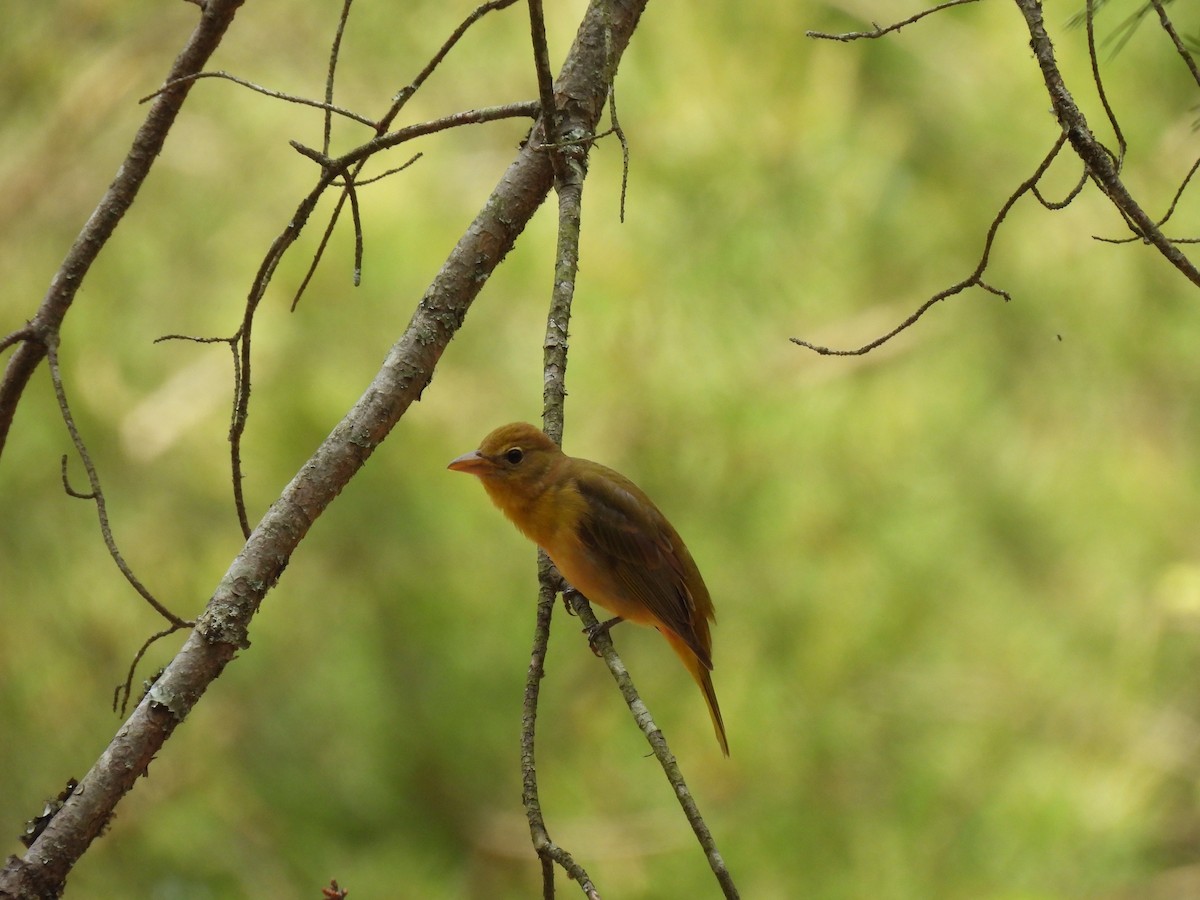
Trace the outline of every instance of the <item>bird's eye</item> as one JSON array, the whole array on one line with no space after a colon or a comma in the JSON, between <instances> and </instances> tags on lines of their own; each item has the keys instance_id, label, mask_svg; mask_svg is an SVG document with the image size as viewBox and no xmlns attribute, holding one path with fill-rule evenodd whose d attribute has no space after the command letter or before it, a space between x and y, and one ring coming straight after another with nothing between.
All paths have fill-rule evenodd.
<instances>
[{"instance_id":1,"label":"bird's eye","mask_svg":"<svg viewBox=\"0 0 1200 900\"><path fill-rule=\"evenodd\" d=\"M509 464L516 465L522 461L524 455L522 450L518 447L513 447L504 453L504 457Z\"/></svg>"}]
</instances>

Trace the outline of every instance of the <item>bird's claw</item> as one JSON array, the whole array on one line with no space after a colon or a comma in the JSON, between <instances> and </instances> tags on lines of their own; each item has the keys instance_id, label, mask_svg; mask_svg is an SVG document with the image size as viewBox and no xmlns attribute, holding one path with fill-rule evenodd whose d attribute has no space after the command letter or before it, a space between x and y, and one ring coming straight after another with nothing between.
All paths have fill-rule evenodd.
<instances>
[{"instance_id":1,"label":"bird's claw","mask_svg":"<svg viewBox=\"0 0 1200 900\"><path fill-rule=\"evenodd\" d=\"M607 635L613 626L623 621L622 617L617 616L608 620L591 625L582 629L583 633L587 635L589 646L594 654L598 657L602 655L600 650L597 646L596 642L601 634Z\"/></svg>"}]
</instances>

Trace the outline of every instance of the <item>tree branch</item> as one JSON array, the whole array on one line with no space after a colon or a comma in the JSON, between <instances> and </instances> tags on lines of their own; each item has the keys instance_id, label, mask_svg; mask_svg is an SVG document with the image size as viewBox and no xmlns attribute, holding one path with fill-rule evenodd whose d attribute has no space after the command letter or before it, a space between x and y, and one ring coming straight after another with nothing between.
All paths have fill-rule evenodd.
<instances>
[{"instance_id":1,"label":"tree branch","mask_svg":"<svg viewBox=\"0 0 1200 900\"><path fill-rule=\"evenodd\" d=\"M217 47L243 0L208 0L202 7L200 20L184 49L174 62L166 80L177 84L159 95L150 109L113 181L75 240L55 275L37 312L25 329L29 335L14 352L0 384L0 456L24 389L33 373L43 360L92 264L135 199L191 88L192 82L180 80L199 72Z\"/></svg>"},{"instance_id":2,"label":"tree branch","mask_svg":"<svg viewBox=\"0 0 1200 900\"><path fill-rule=\"evenodd\" d=\"M533 139L520 151L425 293L407 328L360 399L303 466L259 522L221 580L192 633L75 790L22 858L11 857L0 874L0 896L37 897L59 893L71 868L103 829L116 807L180 723L239 650L248 646L249 625L267 593L278 581L300 541L429 383L438 360L492 271L507 254L551 187L551 165L541 145ZM591 0L559 79L564 127L587 134L594 130L605 100L605 29L610 29L615 60L621 57L645 7L645 0ZM209 0L208 10L223 6L218 0Z\"/></svg>"},{"instance_id":3,"label":"tree branch","mask_svg":"<svg viewBox=\"0 0 1200 900\"><path fill-rule=\"evenodd\" d=\"M1088 126L1086 119L1067 87L1058 68L1053 46L1046 31L1039 0L1013 0L1025 19L1031 39L1031 46L1040 68L1056 116L1075 152L1084 162L1093 180L1109 198L1139 237L1153 246L1192 283L1200 287L1200 272L1182 252L1169 240L1129 193L1119 176L1119 171L1111 153L1097 140Z\"/></svg>"}]
</instances>

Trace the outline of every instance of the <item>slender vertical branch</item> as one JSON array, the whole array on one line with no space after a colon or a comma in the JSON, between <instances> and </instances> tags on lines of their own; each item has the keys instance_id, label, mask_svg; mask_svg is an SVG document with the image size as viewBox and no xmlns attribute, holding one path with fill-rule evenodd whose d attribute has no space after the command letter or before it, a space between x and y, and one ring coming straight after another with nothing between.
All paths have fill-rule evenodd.
<instances>
[{"instance_id":1,"label":"slender vertical branch","mask_svg":"<svg viewBox=\"0 0 1200 900\"><path fill-rule=\"evenodd\" d=\"M322 147L325 154L329 154L332 138L332 114L331 109L334 97L334 89L336 69L340 58L340 50L345 28L353 0L343 0L343 4L331 46L326 82L325 99L326 107L324 117L323 142Z\"/></svg>"},{"instance_id":2,"label":"slender vertical branch","mask_svg":"<svg viewBox=\"0 0 1200 900\"><path fill-rule=\"evenodd\" d=\"M543 349L543 421L546 432L557 443L562 443L569 325L578 263L582 186L586 170L586 148L576 145L568 151L557 146L559 138L554 125L557 120L548 72L544 28L539 0L529 0L535 59L542 99L541 122L547 144L542 148L554 171L558 200L559 222L553 284ZM599 897L591 878L569 853L551 839L539 804L535 744L538 685L543 673L542 665L547 652L554 603L561 581L544 551L538 550L539 603L531 661L526 686L521 742L523 798L534 848L542 862L543 897L554 897L554 869L547 861L557 863L576 881L589 899ZM568 164L562 157L571 152L574 160Z\"/></svg>"},{"instance_id":3,"label":"slender vertical branch","mask_svg":"<svg viewBox=\"0 0 1200 900\"><path fill-rule=\"evenodd\" d=\"M547 434L560 445L563 436L570 319L578 269L583 193L590 133L548 131L546 151L559 160L554 167L559 211L554 280L544 343L543 423ZM637 691L609 636L601 630L595 642L635 718L649 740L727 899L740 896L674 757ZM537 799L537 780L533 730L536 722L536 688L531 686L542 673L531 663L523 721L522 750L523 783L526 787L526 807L535 848L542 859L554 858L550 849L560 850L550 841ZM533 660L544 660L554 593L560 582L543 551L539 553L539 625L535 630ZM565 595L589 634L595 634L598 623L586 598L574 589ZM553 896L553 871L543 867L544 896ZM534 17L534 43L536 48L540 0L529 0ZM544 105L542 118L545 126L552 119ZM613 72L608 71L610 99Z\"/></svg>"}]
</instances>

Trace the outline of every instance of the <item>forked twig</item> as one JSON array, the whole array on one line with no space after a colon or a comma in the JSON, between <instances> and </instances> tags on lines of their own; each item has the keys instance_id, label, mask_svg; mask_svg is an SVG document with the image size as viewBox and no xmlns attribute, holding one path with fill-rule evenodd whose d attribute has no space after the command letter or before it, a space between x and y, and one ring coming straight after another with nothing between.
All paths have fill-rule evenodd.
<instances>
[{"instance_id":1,"label":"forked twig","mask_svg":"<svg viewBox=\"0 0 1200 900\"><path fill-rule=\"evenodd\" d=\"M789 340L821 355L836 356L856 356L865 354L884 344L913 325L933 306L972 287L978 287L1007 300L1011 299L1007 291L993 286L983 280L998 229L1015 203L1027 192L1031 192L1062 149L1067 139L1065 133L1060 135L1049 152L1039 164L1032 175L1019 185L1006 201L994 218L988 230L981 255L974 270L969 276L932 296L923 303L910 315L890 331L855 349L834 349L794 337Z\"/></svg>"},{"instance_id":2,"label":"forked twig","mask_svg":"<svg viewBox=\"0 0 1200 900\"><path fill-rule=\"evenodd\" d=\"M327 121L335 114L369 127L374 127L375 121L350 110L336 106L327 101L323 102L270 89L227 72L220 70L195 73L177 78L165 84L157 90L139 99L141 104L153 99L165 91L177 86L208 78L214 78L229 81L263 95L290 103L319 109L325 112Z\"/></svg>"},{"instance_id":3,"label":"forked twig","mask_svg":"<svg viewBox=\"0 0 1200 900\"><path fill-rule=\"evenodd\" d=\"M948 8L973 2L978 0L948 0L936 6L925 10L905 19L884 27L874 23L871 31L861 32L831 33L810 30L806 32L806 36L812 38L848 42L856 40L874 39L899 30L928 16Z\"/></svg>"},{"instance_id":4,"label":"forked twig","mask_svg":"<svg viewBox=\"0 0 1200 900\"><path fill-rule=\"evenodd\" d=\"M70 497L94 501L103 540L112 559L128 583L156 612L177 629L191 627L194 623L181 619L165 607L136 576L118 548L109 521L106 502L97 471L72 415L61 376L57 351L57 341L51 341L47 348L47 361L54 391L62 418L78 455L84 466L89 481L90 491L86 493L78 491L70 486L67 472L68 462L66 454L61 458L61 475L64 489Z\"/></svg>"},{"instance_id":5,"label":"forked twig","mask_svg":"<svg viewBox=\"0 0 1200 900\"><path fill-rule=\"evenodd\" d=\"M1089 175L1123 217L1133 233L1152 245L1176 268L1196 286L1200 286L1200 271L1161 230L1131 195L1121 178L1111 152L1095 138L1082 111L1076 103L1064 80L1056 59L1053 45L1046 30L1040 0L1013 0L1024 17L1031 40L1030 44L1041 71L1046 89L1056 117L1077 155L1083 160Z\"/></svg>"},{"instance_id":6,"label":"forked twig","mask_svg":"<svg viewBox=\"0 0 1200 900\"><path fill-rule=\"evenodd\" d=\"M1088 0L1081 21L1086 24L1092 77L1107 118L1118 141L1118 151L1114 153L1095 137L1066 85L1055 59L1053 46L1044 28L1040 0L1013 0L1025 19L1035 54L1062 133L1033 175L1018 187L991 222L978 265L970 276L929 298L894 329L855 349L841 351L792 337L793 342L823 355L864 355L913 325L935 304L975 286L1008 300L1010 294L983 281L993 241L1008 211L1022 195L1029 191L1048 210L1064 209L1079 193L1090 178L1108 197L1137 240L1153 245L1162 255L1196 285L1200 287L1200 270L1175 246L1190 240L1167 238L1159 228L1169 218L1200 163L1193 166L1176 193L1167 214L1158 222L1153 222L1132 197L1119 176L1127 143L1116 115L1108 99L1101 76L1094 31L1095 0ZM1037 183L1067 141L1085 165L1083 177L1062 201L1048 201ZM837 35L809 31L811 37L847 40L878 37L922 17L969 0L952 0L889 27ZM1181 45L1164 13L1161 0L1150 0L1179 50ZM1200 84L1193 59L1184 51L1185 59ZM1149 10L1149 5L1139 12L1139 17Z\"/></svg>"},{"instance_id":7,"label":"forked twig","mask_svg":"<svg viewBox=\"0 0 1200 900\"><path fill-rule=\"evenodd\" d=\"M491 0L479 6L462 21L413 80L395 95L391 106L380 120L370 123L378 135L384 134L408 101L435 70L470 27L488 13L512 5L517 0ZM290 308L294 311L312 279L323 257L348 197L344 189L335 204L312 259L292 299ZM349 178L360 186L369 182L356 179L367 162L363 159L357 163ZM331 51L330 74L328 84L331 91L332 74L340 41L340 32ZM390 170L385 175L400 171L416 159L415 157L405 166ZM329 154L329 139L327 134L324 146L325 154Z\"/></svg>"},{"instance_id":8,"label":"forked twig","mask_svg":"<svg viewBox=\"0 0 1200 900\"><path fill-rule=\"evenodd\" d=\"M180 77L199 71L220 43L243 0L207 0L197 25L182 51L176 58L166 81L178 83L158 97L152 105L113 181L74 241L55 274L39 307L27 328L15 333L21 335L19 345L9 361L0 384L0 455L3 450L18 404L33 373L44 359L93 263L132 204L160 152L190 89L190 84L179 83Z\"/></svg>"},{"instance_id":9,"label":"forked twig","mask_svg":"<svg viewBox=\"0 0 1200 900\"><path fill-rule=\"evenodd\" d=\"M1175 192L1165 214L1155 222L1160 228L1170 220L1177 208L1181 198L1193 178L1200 169L1200 159L1197 159L1192 165ZM1144 239L1137 235L1120 238L1110 238L1093 235L1094 240L1106 243L1117 244L1140 242L1145 243ZM1171 243L1191 243L1196 239L1173 238Z\"/></svg>"}]
</instances>

